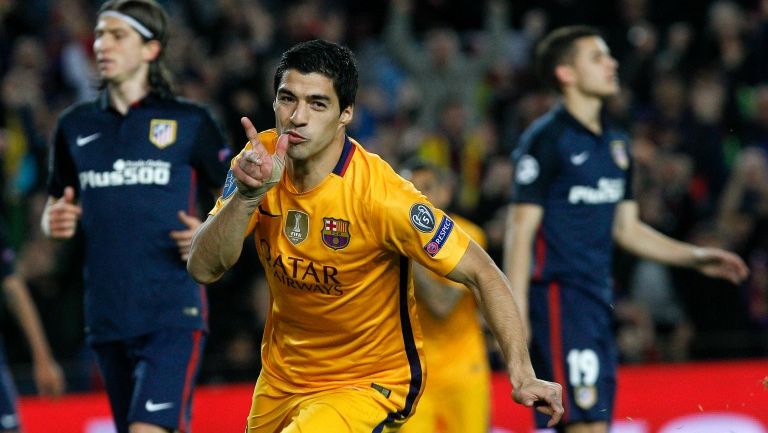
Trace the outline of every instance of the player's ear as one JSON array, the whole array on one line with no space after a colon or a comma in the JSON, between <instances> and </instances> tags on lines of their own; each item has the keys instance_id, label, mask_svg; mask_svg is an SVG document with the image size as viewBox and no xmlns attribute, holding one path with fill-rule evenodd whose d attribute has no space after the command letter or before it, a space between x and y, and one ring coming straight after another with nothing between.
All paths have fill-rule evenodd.
<instances>
[{"instance_id":1,"label":"player's ear","mask_svg":"<svg viewBox=\"0 0 768 433\"><path fill-rule=\"evenodd\" d=\"M157 40L151 40L144 43L143 47L144 61L151 62L157 59L161 51L161 43Z\"/></svg>"},{"instance_id":2,"label":"player's ear","mask_svg":"<svg viewBox=\"0 0 768 433\"><path fill-rule=\"evenodd\" d=\"M341 111L340 118L339 117L341 125L347 126L352 121L354 113L354 105L348 105L345 109Z\"/></svg>"},{"instance_id":3,"label":"player's ear","mask_svg":"<svg viewBox=\"0 0 768 433\"><path fill-rule=\"evenodd\" d=\"M559 82L565 85L571 84L575 82L575 72L574 68L569 65L565 64L561 64L556 66L554 71L555 75Z\"/></svg>"}]
</instances>

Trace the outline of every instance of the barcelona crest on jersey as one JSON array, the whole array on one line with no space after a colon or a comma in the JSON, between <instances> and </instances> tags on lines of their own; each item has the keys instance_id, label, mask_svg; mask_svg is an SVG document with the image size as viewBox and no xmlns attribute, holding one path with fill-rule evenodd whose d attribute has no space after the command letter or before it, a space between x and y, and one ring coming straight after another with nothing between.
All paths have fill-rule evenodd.
<instances>
[{"instance_id":1,"label":"barcelona crest on jersey","mask_svg":"<svg viewBox=\"0 0 768 433\"><path fill-rule=\"evenodd\" d=\"M612 157L619 168L623 170L627 169L629 165L629 160L627 152L627 148L626 143L622 140L613 140L610 144Z\"/></svg>"},{"instance_id":2,"label":"barcelona crest on jersey","mask_svg":"<svg viewBox=\"0 0 768 433\"><path fill-rule=\"evenodd\" d=\"M157 147L162 149L171 145L176 141L177 131L177 123L175 120L163 119L152 119L150 123L149 137L149 141Z\"/></svg>"},{"instance_id":3,"label":"barcelona crest on jersey","mask_svg":"<svg viewBox=\"0 0 768 433\"><path fill-rule=\"evenodd\" d=\"M349 226L349 222L343 220L331 218L323 218L322 240L325 245L335 250L345 248L349 243L350 239Z\"/></svg>"}]
</instances>

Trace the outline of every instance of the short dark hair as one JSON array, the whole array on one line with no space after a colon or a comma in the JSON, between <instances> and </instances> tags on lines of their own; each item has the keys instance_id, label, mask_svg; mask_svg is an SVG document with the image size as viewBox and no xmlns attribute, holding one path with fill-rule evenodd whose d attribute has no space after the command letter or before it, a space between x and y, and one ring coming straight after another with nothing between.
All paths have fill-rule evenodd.
<instances>
[{"instance_id":1,"label":"short dark hair","mask_svg":"<svg viewBox=\"0 0 768 433\"><path fill-rule=\"evenodd\" d=\"M537 44L535 52L535 66L536 74L543 83L554 90L561 91L560 83L555 73L555 69L559 65L570 61L574 53L574 42L579 39L593 36L602 37L600 31L593 27L581 25L575 25L558 28L552 31Z\"/></svg>"},{"instance_id":2,"label":"short dark hair","mask_svg":"<svg viewBox=\"0 0 768 433\"><path fill-rule=\"evenodd\" d=\"M283 76L287 70L294 69L303 74L319 73L328 77L333 81L334 88L339 100L340 110L344 110L346 107L354 105L358 86L358 71L354 55L350 49L335 43L317 39L296 44L282 55L274 76L274 90L276 94Z\"/></svg>"},{"instance_id":3,"label":"short dark hair","mask_svg":"<svg viewBox=\"0 0 768 433\"><path fill-rule=\"evenodd\" d=\"M162 97L169 97L173 96L170 71L166 64L165 51L168 40L168 17L166 11L154 0L109 0L102 5L98 11L99 15L108 11L116 11L133 18L150 31L152 36L140 35L144 41L155 40L160 42L161 48L157 58L149 64L149 82L151 90ZM102 89L105 83L101 85Z\"/></svg>"}]
</instances>

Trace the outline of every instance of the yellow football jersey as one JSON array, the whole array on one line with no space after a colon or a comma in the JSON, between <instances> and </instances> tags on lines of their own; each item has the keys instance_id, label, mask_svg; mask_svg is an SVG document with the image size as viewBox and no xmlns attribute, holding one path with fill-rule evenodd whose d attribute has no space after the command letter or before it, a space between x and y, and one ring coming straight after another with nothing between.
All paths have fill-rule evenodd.
<instances>
[{"instance_id":1,"label":"yellow football jersey","mask_svg":"<svg viewBox=\"0 0 768 433\"><path fill-rule=\"evenodd\" d=\"M441 275L446 275L454 268L468 247L471 238L442 211L435 208L410 183L399 177L387 163L352 140L346 138L341 157L332 173L312 190L299 194L285 173L278 185L267 192L257 211L252 216L246 235L252 232L270 287L272 303L262 343L262 377L275 387L287 392L298 393L342 387L373 387L401 409L392 415L392 420L401 420L409 416L424 387L425 369L422 339L411 277L411 259ZM225 191L210 214L216 213L233 194L231 172ZM273 152L277 133L270 130L260 134L260 141Z\"/></svg>"},{"instance_id":2,"label":"yellow football jersey","mask_svg":"<svg viewBox=\"0 0 768 433\"><path fill-rule=\"evenodd\" d=\"M440 319L429 313L428 307L419 305L419 316L425 343L424 344L430 376L430 381L444 377L455 380L457 371L461 371L462 367L456 364L486 369L488 364L483 331L478 316L477 306L473 295L465 286L454 283L444 277L434 276L443 283L455 284L463 290L464 294L447 318ZM485 249L487 244L485 236L481 228L469 221L457 215L450 215L457 226L462 228L472 239Z\"/></svg>"}]
</instances>

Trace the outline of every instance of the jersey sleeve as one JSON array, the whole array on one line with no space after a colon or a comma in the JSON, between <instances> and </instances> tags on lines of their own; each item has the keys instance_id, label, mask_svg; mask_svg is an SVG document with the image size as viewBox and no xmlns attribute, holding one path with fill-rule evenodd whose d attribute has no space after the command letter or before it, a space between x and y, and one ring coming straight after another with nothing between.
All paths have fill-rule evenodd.
<instances>
[{"instance_id":1,"label":"jersey sleeve","mask_svg":"<svg viewBox=\"0 0 768 433\"><path fill-rule=\"evenodd\" d=\"M629 162L626 173L625 188L623 200L628 201L635 200L634 193L634 162L630 155L629 157Z\"/></svg>"},{"instance_id":2,"label":"jersey sleeve","mask_svg":"<svg viewBox=\"0 0 768 433\"><path fill-rule=\"evenodd\" d=\"M443 211L435 207L407 181L400 179L399 184L390 185L386 190L390 191L374 206L372 218L378 224L378 232L383 243L393 250L414 260L439 275L444 276L451 272L465 253L470 241L469 236Z\"/></svg>"},{"instance_id":3,"label":"jersey sleeve","mask_svg":"<svg viewBox=\"0 0 768 433\"><path fill-rule=\"evenodd\" d=\"M532 138L524 136L517 150L513 153L512 158L515 169L515 174L511 202L516 203L529 203L542 205L546 199L548 188L556 174L558 169L558 157L556 145L556 141L542 134Z\"/></svg>"},{"instance_id":4,"label":"jersey sleeve","mask_svg":"<svg viewBox=\"0 0 768 433\"><path fill-rule=\"evenodd\" d=\"M194 149L192 155L192 166L196 168L200 175L200 180L201 184L210 188L220 188L224 183L227 170L226 161L230 154L230 150L221 128L216 123L210 114L207 110L203 110L202 118L200 124Z\"/></svg>"},{"instance_id":5,"label":"jersey sleeve","mask_svg":"<svg viewBox=\"0 0 768 433\"><path fill-rule=\"evenodd\" d=\"M61 117L56 124L50 145L48 167L47 191L50 196L57 197L62 196L65 187L70 186L74 187L76 191L79 191L79 184L76 172L76 168L65 137L63 129L64 120Z\"/></svg>"}]
</instances>

